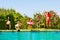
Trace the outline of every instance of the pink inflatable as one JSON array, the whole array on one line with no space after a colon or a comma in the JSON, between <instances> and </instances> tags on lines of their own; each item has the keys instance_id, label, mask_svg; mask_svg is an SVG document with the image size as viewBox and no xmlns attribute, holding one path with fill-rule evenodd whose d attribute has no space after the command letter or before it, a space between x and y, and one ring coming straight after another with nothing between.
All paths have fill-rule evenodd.
<instances>
[{"instance_id":1,"label":"pink inflatable","mask_svg":"<svg viewBox=\"0 0 60 40\"><path fill-rule=\"evenodd\" d=\"M27 22L27 24L31 25L35 24L32 22Z\"/></svg>"}]
</instances>

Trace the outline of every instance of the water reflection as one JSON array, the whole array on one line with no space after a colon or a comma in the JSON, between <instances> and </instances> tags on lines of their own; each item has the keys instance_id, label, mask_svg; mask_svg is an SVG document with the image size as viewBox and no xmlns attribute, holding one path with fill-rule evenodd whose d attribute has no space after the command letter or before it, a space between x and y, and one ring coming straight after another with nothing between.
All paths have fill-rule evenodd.
<instances>
[{"instance_id":1,"label":"water reflection","mask_svg":"<svg viewBox=\"0 0 60 40\"><path fill-rule=\"evenodd\" d=\"M18 35L17 39L20 40L32 40L32 33L30 32L17 32L17 37Z\"/></svg>"},{"instance_id":2,"label":"water reflection","mask_svg":"<svg viewBox=\"0 0 60 40\"><path fill-rule=\"evenodd\" d=\"M1 32L0 35L0 40L57 40L55 39L60 40L60 32L57 33L53 32Z\"/></svg>"}]
</instances>

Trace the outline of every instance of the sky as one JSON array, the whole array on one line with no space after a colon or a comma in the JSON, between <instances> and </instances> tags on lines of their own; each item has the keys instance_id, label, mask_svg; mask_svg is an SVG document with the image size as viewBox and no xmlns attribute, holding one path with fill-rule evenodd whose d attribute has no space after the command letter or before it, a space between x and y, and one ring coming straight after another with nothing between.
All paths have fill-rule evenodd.
<instances>
[{"instance_id":1,"label":"sky","mask_svg":"<svg viewBox=\"0 0 60 40\"><path fill-rule=\"evenodd\" d=\"M55 11L59 16L60 14L60 0L0 0L0 8L11 9L11 8L16 10L16 11L21 13L23 15L27 15L28 17L32 17L33 19L33 15L39 12L41 12L41 13L45 11L50 11L51 10Z\"/></svg>"}]
</instances>

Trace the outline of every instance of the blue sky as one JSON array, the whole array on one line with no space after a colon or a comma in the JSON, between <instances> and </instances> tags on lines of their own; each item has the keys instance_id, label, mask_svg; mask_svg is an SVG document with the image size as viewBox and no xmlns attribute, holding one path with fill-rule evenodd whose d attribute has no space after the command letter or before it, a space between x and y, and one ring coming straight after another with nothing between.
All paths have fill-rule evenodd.
<instances>
[{"instance_id":1,"label":"blue sky","mask_svg":"<svg viewBox=\"0 0 60 40\"><path fill-rule=\"evenodd\" d=\"M30 17L33 17L33 14L37 13L35 12L40 12L53 10L56 12L57 12L58 15L60 15L59 12L60 14L60 0L0 0L0 8L11 9L11 8L16 10L16 11L21 13L23 16L24 14Z\"/></svg>"}]
</instances>

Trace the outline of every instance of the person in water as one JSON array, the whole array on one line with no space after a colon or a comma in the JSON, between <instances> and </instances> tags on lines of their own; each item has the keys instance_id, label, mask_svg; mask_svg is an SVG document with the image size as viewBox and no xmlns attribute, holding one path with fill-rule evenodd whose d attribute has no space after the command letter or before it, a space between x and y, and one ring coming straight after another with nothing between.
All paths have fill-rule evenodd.
<instances>
[{"instance_id":1,"label":"person in water","mask_svg":"<svg viewBox=\"0 0 60 40\"><path fill-rule=\"evenodd\" d=\"M20 27L21 25L20 21L17 21L17 24L15 26L16 31L20 31Z\"/></svg>"},{"instance_id":2,"label":"person in water","mask_svg":"<svg viewBox=\"0 0 60 40\"><path fill-rule=\"evenodd\" d=\"M51 19L51 14L49 12L45 12L46 24L47 28L49 26L51 22L50 17Z\"/></svg>"},{"instance_id":3,"label":"person in water","mask_svg":"<svg viewBox=\"0 0 60 40\"><path fill-rule=\"evenodd\" d=\"M28 25L28 29L31 29L34 23L31 18L29 18L27 23Z\"/></svg>"},{"instance_id":4,"label":"person in water","mask_svg":"<svg viewBox=\"0 0 60 40\"><path fill-rule=\"evenodd\" d=\"M7 29L11 29L11 23L9 19L9 16L8 19L6 23Z\"/></svg>"}]
</instances>

